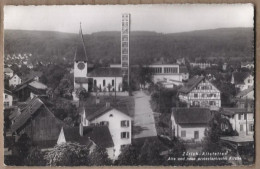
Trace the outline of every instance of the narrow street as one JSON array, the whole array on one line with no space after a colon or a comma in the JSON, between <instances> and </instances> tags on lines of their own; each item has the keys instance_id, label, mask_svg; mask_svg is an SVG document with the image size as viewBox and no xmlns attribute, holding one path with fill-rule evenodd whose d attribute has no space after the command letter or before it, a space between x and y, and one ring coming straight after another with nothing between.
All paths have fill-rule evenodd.
<instances>
[{"instance_id":1,"label":"narrow street","mask_svg":"<svg viewBox=\"0 0 260 169\"><path fill-rule=\"evenodd\" d=\"M135 108L134 120L133 129L133 138L140 138L157 136L157 134L155 126L155 122L153 113L154 113L151 108L149 100L150 100L150 96L146 94L142 91L136 91L138 92L134 92Z\"/></svg>"}]
</instances>

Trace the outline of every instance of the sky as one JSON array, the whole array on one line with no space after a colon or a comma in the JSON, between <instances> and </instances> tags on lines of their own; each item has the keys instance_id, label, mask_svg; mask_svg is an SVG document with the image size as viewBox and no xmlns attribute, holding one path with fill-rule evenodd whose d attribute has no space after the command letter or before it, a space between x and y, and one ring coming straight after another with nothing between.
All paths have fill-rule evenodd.
<instances>
[{"instance_id":1,"label":"sky","mask_svg":"<svg viewBox=\"0 0 260 169\"><path fill-rule=\"evenodd\" d=\"M85 34L89 34L101 31L120 31L121 27L121 15L124 13L131 13L131 31L153 31L161 33L169 33L184 32L196 30L237 27L254 27L254 11L252 4L231 4L211 5L207 4L197 5L165 5L87 5L81 6L77 5L71 6L5 6L4 11L4 29L41 30L75 33L79 33L79 26L81 21L83 32Z\"/></svg>"}]
</instances>

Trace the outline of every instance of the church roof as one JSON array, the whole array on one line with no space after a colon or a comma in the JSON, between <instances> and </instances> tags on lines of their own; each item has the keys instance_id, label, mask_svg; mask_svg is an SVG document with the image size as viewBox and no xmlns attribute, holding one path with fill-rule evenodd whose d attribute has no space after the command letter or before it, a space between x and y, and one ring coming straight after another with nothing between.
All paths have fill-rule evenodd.
<instances>
[{"instance_id":1,"label":"church roof","mask_svg":"<svg viewBox=\"0 0 260 169\"><path fill-rule=\"evenodd\" d=\"M89 74L88 72L88 77L122 77L122 72L121 68L116 68L107 67L103 68L97 68L92 71Z\"/></svg>"},{"instance_id":2,"label":"church roof","mask_svg":"<svg viewBox=\"0 0 260 169\"><path fill-rule=\"evenodd\" d=\"M87 60L87 56L85 44L83 35L82 30L80 25L79 37L80 35L79 39L80 39L79 43L80 42L78 46L77 47L75 55L75 59L76 63L78 61L82 61L86 62Z\"/></svg>"}]
</instances>

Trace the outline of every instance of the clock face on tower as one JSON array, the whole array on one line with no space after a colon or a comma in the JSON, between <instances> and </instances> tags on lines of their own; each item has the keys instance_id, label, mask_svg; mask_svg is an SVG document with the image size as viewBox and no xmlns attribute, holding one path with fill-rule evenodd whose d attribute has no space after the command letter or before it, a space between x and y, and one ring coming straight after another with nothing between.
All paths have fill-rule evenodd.
<instances>
[{"instance_id":1,"label":"clock face on tower","mask_svg":"<svg viewBox=\"0 0 260 169\"><path fill-rule=\"evenodd\" d=\"M83 70L85 68L85 64L84 63L80 63L77 65L78 69Z\"/></svg>"}]
</instances>

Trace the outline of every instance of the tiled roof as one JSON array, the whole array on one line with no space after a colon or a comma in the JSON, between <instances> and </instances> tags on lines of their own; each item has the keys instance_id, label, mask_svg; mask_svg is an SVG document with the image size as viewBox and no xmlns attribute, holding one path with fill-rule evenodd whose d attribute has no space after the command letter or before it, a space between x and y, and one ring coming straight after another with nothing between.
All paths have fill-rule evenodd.
<instances>
[{"instance_id":1,"label":"tiled roof","mask_svg":"<svg viewBox=\"0 0 260 169\"><path fill-rule=\"evenodd\" d=\"M90 140L91 140L96 144L101 147L106 148L113 147L114 145L110 132L107 126L86 126L88 127L83 127L83 136L80 136L79 131L79 127L67 127L63 128L64 132L64 137L65 135L66 142L77 142L83 145L88 145Z\"/></svg>"},{"instance_id":2,"label":"tiled roof","mask_svg":"<svg viewBox=\"0 0 260 169\"><path fill-rule=\"evenodd\" d=\"M240 98L246 95L252 91L254 90L254 86L250 87L249 88L242 91L238 93L236 97L239 98Z\"/></svg>"},{"instance_id":3,"label":"tiled roof","mask_svg":"<svg viewBox=\"0 0 260 169\"><path fill-rule=\"evenodd\" d=\"M11 95L12 95L12 92L6 89L4 89L4 93Z\"/></svg>"},{"instance_id":4,"label":"tiled roof","mask_svg":"<svg viewBox=\"0 0 260 169\"><path fill-rule=\"evenodd\" d=\"M191 80L190 78L186 84L185 82L185 85L180 89L179 90L180 93L188 93L195 87L203 80L206 78L203 76L195 76L191 78Z\"/></svg>"},{"instance_id":5,"label":"tiled roof","mask_svg":"<svg viewBox=\"0 0 260 169\"><path fill-rule=\"evenodd\" d=\"M32 82L28 84L36 89L40 89L43 90L47 89L47 86L44 84L40 82L36 81L32 81Z\"/></svg>"},{"instance_id":6,"label":"tiled roof","mask_svg":"<svg viewBox=\"0 0 260 169\"><path fill-rule=\"evenodd\" d=\"M28 103L28 104L26 108L22 111L21 115L18 116L13 124L12 124L11 128L12 132L14 132L24 125L31 117L43 104L43 103L39 98L35 97Z\"/></svg>"},{"instance_id":7,"label":"tiled roof","mask_svg":"<svg viewBox=\"0 0 260 169\"><path fill-rule=\"evenodd\" d=\"M75 83L80 83L80 84L84 83L88 83L88 78L84 77L75 77Z\"/></svg>"},{"instance_id":8,"label":"tiled roof","mask_svg":"<svg viewBox=\"0 0 260 169\"><path fill-rule=\"evenodd\" d=\"M206 108L199 108L195 107L193 108L174 108L172 111L174 118L177 124L206 124L211 120L213 116L210 110Z\"/></svg>"},{"instance_id":9,"label":"tiled roof","mask_svg":"<svg viewBox=\"0 0 260 169\"><path fill-rule=\"evenodd\" d=\"M220 113L224 115L231 116L233 116L235 114L239 114L250 113L254 113L252 112L248 112L246 108L223 108L221 112Z\"/></svg>"},{"instance_id":10,"label":"tiled roof","mask_svg":"<svg viewBox=\"0 0 260 169\"><path fill-rule=\"evenodd\" d=\"M188 70L186 66L180 66L179 68L179 72L182 73L188 73Z\"/></svg>"},{"instance_id":11,"label":"tiled roof","mask_svg":"<svg viewBox=\"0 0 260 169\"><path fill-rule=\"evenodd\" d=\"M89 74L88 72L88 77L122 77L122 72L121 68L115 68L108 67L104 68L97 68L92 71Z\"/></svg>"},{"instance_id":12,"label":"tiled roof","mask_svg":"<svg viewBox=\"0 0 260 169\"><path fill-rule=\"evenodd\" d=\"M86 118L91 121L92 120L95 118L99 117L100 116L113 109L115 109L129 116L129 110L127 106L128 105L123 104L117 105L113 105L107 106L103 104L102 105L87 107L85 107Z\"/></svg>"},{"instance_id":13,"label":"tiled roof","mask_svg":"<svg viewBox=\"0 0 260 169\"><path fill-rule=\"evenodd\" d=\"M233 74L232 74L234 78L234 83L237 84L244 84L244 80L249 76L250 76L250 73L246 72L233 72Z\"/></svg>"},{"instance_id":14,"label":"tiled roof","mask_svg":"<svg viewBox=\"0 0 260 169\"><path fill-rule=\"evenodd\" d=\"M7 67L8 68L4 68L4 72L7 73L13 73L13 70L11 68Z\"/></svg>"},{"instance_id":15,"label":"tiled roof","mask_svg":"<svg viewBox=\"0 0 260 169\"><path fill-rule=\"evenodd\" d=\"M33 144L37 146L38 148L42 149L53 148L57 143L57 139L52 139L54 140L41 140L33 141Z\"/></svg>"}]
</instances>

